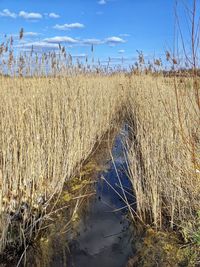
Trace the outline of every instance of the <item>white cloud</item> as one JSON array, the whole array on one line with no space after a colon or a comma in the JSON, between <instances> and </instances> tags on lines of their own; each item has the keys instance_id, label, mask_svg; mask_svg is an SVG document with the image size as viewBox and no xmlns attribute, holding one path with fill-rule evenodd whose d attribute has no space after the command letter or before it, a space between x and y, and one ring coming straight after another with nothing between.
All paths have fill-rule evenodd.
<instances>
[{"instance_id":1,"label":"white cloud","mask_svg":"<svg viewBox=\"0 0 200 267\"><path fill-rule=\"evenodd\" d=\"M97 4L104 5L107 3L107 0L100 0L97 2L99 3Z\"/></svg>"},{"instance_id":2,"label":"white cloud","mask_svg":"<svg viewBox=\"0 0 200 267\"><path fill-rule=\"evenodd\" d=\"M130 37L130 34L124 33L125 34L121 34L118 36L125 37Z\"/></svg>"},{"instance_id":3,"label":"white cloud","mask_svg":"<svg viewBox=\"0 0 200 267\"><path fill-rule=\"evenodd\" d=\"M105 39L105 43L109 44L109 45L113 46L117 44L123 43L127 42L125 40L119 37L111 36L113 37L109 37Z\"/></svg>"},{"instance_id":4,"label":"white cloud","mask_svg":"<svg viewBox=\"0 0 200 267\"><path fill-rule=\"evenodd\" d=\"M57 37L47 38L43 40L44 42L57 44L62 43L74 44L79 43L79 41L73 38L66 36L55 36Z\"/></svg>"},{"instance_id":5,"label":"white cloud","mask_svg":"<svg viewBox=\"0 0 200 267\"><path fill-rule=\"evenodd\" d=\"M65 24L61 25L57 24L53 27L54 29L63 30L76 29L80 28L84 28L84 25L80 23L73 23L69 24Z\"/></svg>"},{"instance_id":6,"label":"white cloud","mask_svg":"<svg viewBox=\"0 0 200 267\"><path fill-rule=\"evenodd\" d=\"M51 13L50 13L47 15L51 18L60 18L60 15L53 12Z\"/></svg>"},{"instance_id":7,"label":"white cloud","mask_svg":"<svg viewBox=\"0 0 200 267\"><path fill-rule=\"evenodd\" d=\"M98 45L103 43L104 42L98 39L84 39L82 42L83 44L88 45Z\"/></svg>"},{"instance_id":8,"label":"white cloud","mask_svg":"<svg viewBox=\"0 0 200 267\"><path fill-rule=\"evenodd\" d=\"M5 17L16 18L17 16L17 14L13 12L9 11L9 9L4 9L4 10L0 12L0 17Z\"/></svg>"},{"instance_id":9,"label":"white cloud","mask_svg":"<svg viewBox=\"0 0 200 267\"><path fill-rule=\"evenodd\" d=\"M36 49L34 48L39 49L59 49L59 45L57 44L47 43L43 41L39 42L26 43L21 45L17 45L16 47L21 48L31 48Z\"/></svg>"},{"instance_id":10,"label":"white cloud","mask_svg":"<svg viewBox=\"0 0 200 267\"><path fill-rule=\"evenodd\" d=\"M29 13L24 11L20 11L19 13L19 17L21 17L25 19L42 19L43 16L41 15L43 14L31 12Z\"/></svg>"},{"instance_id":11,"label":"white cloud","mask_svg":"<svg viewBox=\"0 0 200 267\"><path fill-rule=\"evenodd\" d=\"M111 46L114 46L118 44L119 44L127 42L123 39L119 37L111 36L113 37L109 37L103 40L97 39L83 39L81 42L81 44L88 45L94 45L107 44Z\"/></svg>"},{"instance_id":12,"label":"white cloud","mask_svg":"<svg viewBox=\"0 0 200 267\"><path fill-rule=\"evenodd\" d=\"M119 44L127 42L123 39L122 38L113 36L114 37L109 37L103 40L92 38L94 39L84 39L79 43L86 45L94 45L107 44L111 46L113 46ZM122 50L120 51L125 51L123 50Z\"/></svg>"},{"instance_id":13,"label":"white cloud","mask_svg":"<svg viewBox=\"0 0 200 267\"><path fill-rule=\"evenodd\" d=\"M60 43L61 44L66 45L72 47L75 45L81 46L88 45L101 45L103 44L113 46L119 44L127 42L123 39L119 37L114 36L106 38L107 39L97 39L93 38L87 39L80 39L74 38L67 36L54 36L56 37L46 38L40 41L34 42L28 42L22 45L21 44L17 47L20 47L24 49L31 49L32 47L35 49L58 49ZM34 37L39 35L39 33L33 32L25 32L24 35L26 36L30 36ZM126 51L122 49L117 51L120 54L122 54ZM87 55L83 54L79 54L81 55L77 55L77 57L84 57Z\"/></svg>"},{"instance_id":14,"label":"white cloud","mask_svg":"<svg viewBox=\"0 0 200 267\"><path fill-rule=\"evenodd\" d=\"M93 38L87 39L77 39L67 36L54 36L56 37L47 38L43 40L44 42L57 44L62 43L70 44L72 45L76 44L83 45L97 45L106 44L111 46L115 46L115 45L124 43L127 42L123 39L118 37L112 36L114 37L109 37L103 40ZM123 53L124 50L118 50L122 53Z\"/></svg>"},{"instance_id":15,"label":"white cloud","mask_svg":"<svg viewBox=\"0 0 200 267\"><path fill-rule=\"evenodd\" d=\"M26 19L30 19L35 20L42 19L43 17L43 15L39 13L31 12L20 11L19 14L17 14L13 12L12 13L9 9L5 9L1 11L0 12L0 17L6 17L15 18L20 17ZM60 15L53 12L51 13L44 13L44 15L50 18L59 18L60 16Z\"/></svg>"},{"instance_id":16,"label":"white cloud","mask_svg":"<svg viewBox=\"0 0 200 267\"><path fill-rule=\"evenodd\" d=\"M26 37L36 37L40 35L40 33L34 32L24 32L23 36L24 35Z\"/></svg>"}]
</instances>

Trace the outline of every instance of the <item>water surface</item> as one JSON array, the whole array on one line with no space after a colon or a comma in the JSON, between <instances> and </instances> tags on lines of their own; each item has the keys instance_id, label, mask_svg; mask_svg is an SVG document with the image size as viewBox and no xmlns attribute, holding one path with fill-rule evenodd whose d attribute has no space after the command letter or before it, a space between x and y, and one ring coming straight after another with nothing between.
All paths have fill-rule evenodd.
<instances>
[{"instance_id":1,"label":"water surface","mask_svg":"<svg viewBox=\"0 0 200 267\"><path fill-rule=\"evenodd\" d=\"M123 195L120 185L119 177L126 191L126 196L130 204L133 204L135 200L130 189L131 185L126 173L126 167L123 150L123 147L120 134L115 140L112 152L114 160L110 159L108 163L109 165L107 171L99 173L99 178L96 187L96 196L92 200L89 206L89 211L82 219L78 228L76 237L70 241L69 246L70 253L69 258L69 266L72 267L121 267L125 266L132 253L132 249L131 244L132 238L130 226L130 223L127 217L127 210L126 205L119 195ZM103 176L105 180L101 179Z\"/></svg>"}]
</instances>

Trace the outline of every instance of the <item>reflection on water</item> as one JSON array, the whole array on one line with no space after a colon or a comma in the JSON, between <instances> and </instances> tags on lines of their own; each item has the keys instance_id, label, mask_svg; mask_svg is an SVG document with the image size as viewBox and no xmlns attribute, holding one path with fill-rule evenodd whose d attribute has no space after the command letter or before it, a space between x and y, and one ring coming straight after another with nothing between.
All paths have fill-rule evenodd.
<instances>
[{"instance_id":1,"label":"reflection on water","mask_svg":"<svg viewBox=\"0 0 200 267\"><path fill-rule=\"evenodd\" d=\"M69 267L76 267L121 267L125 266L132 251L131 248L131 231L129 227L129 223L126 217L127 209L125 208L125 204L116 191L122 196L122 192L119 186L119 177L126 191L126 196L130 204L134 202L134 198L130 191L131 185L125 173L125 165L122 148L121 139L118 135L115 141L115 145L112 152L115 162L110 161L108 170L104 173L99 173L99 180L96 186L97 195L91 202L88 213L82 220L79 226L77 235L69 244L70 253L69 258ZM106 181L100 179L102 175L104 176ZM117 167L118 173L116 173L116 169ZM111 185L114 189L114 190L109 186Z\"/></svg>"}]
</instances>

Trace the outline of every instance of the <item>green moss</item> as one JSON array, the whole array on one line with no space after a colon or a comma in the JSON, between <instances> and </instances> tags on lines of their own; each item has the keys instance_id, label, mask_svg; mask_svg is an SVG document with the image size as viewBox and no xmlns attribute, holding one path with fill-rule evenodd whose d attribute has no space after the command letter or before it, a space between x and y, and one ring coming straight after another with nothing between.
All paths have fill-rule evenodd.
<instances>
[{"instance_id":1,"label":"green moss","mask_svg":"<svg viewBox=\"0 0 200 267\"><path fill-rule=\"evenodd\" d=\"M135 253L136 256L130 260L127 266L130 267L152 267L156 266L165 267L191 267L196 266L195 263L197 260L197 251L189 246L184 246L186 247L181 246L180 241L174 233L156 231L151 228L149 228L146 232L144 236L134 243Z\"/></svg>"},{"instance_id":2,"label":"green moss","mask_svg":"<svg viewBox=\"0 0 200 267\"><path fill-rule=\"evenodd\" d=\"M199 210L196 214L196 215L193 220L186 222L182 225L182 235L185 241L185 242L189 242L199 247L200 247L200 212Z\"/></svg>"}]
</instances>

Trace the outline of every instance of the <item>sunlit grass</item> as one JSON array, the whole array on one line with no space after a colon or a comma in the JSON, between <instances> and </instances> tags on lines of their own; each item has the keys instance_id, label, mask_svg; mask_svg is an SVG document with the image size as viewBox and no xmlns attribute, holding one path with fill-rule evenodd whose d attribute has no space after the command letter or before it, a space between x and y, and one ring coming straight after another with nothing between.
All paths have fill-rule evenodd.
<instances>
[{"instance_id":1,"label":"sunlit grass","mask_svg":"<svg viewBox=\"0 0 200 267\"><path fill-rule=\"evenodd\" d=\"M122 105L125 101L125 96L121 85L126 83L125 75L118 75L114 77L101 77L94 75L78 75L74 77L63 77L55 78L51 77L43 78L9 78L1 77L0 102L0 158L1 186L0 190L1 236L1 249L6 246L9 224L19 220L24 232L30 235L28 229L41 214L46 213L51 199L62 191L63 185L74 175L91 153L97 141L99 143L102 137L112 126L112 124L118 123L122 114Z\"/></svg>"}]
</instances>

